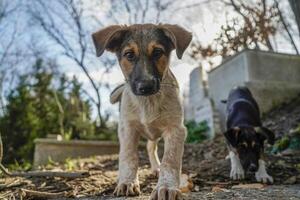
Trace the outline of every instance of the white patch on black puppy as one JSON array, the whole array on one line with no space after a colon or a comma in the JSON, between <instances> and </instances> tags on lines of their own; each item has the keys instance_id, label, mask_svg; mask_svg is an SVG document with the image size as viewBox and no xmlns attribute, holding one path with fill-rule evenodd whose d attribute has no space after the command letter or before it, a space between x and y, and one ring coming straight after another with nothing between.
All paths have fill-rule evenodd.
<instances>
[{"instance_id":1,"label":"white patch on black puppy","mask_svg":"<svg viewBox=\"0 0 300 200\"><path fill-rule=\"evenodd\" d=\"M273 179L272 176L268 175L266 169L265 165L265 161L260 159L259 162L259 168L257 172L255 174L256 179L258 182L269 183L267 182L273 183Z\"/></svg>"},{"instance_id":2,"label":"white patch on black puppy","mask_svg":"<svg viewBox=\"0 0 300 200\"><path fill-rule=\"evenodd\" d=\"M229 156L229 157L231 161L231 167L230 178L232 178L234 180L240 180L244 179L245 175L244 177L244 170L240 162L240 160L238 156L232 151L230 151Z\"/></svg>"}]
</instances>

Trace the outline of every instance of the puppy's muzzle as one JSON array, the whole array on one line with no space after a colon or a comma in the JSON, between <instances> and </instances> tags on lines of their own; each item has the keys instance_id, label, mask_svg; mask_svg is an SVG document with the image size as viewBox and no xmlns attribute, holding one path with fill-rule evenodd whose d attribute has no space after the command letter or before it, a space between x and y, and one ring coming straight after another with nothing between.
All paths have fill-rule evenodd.
<instances>
[{"instance_id":1,"label":"puppy's muzzle","mask_svg":"<svg viewBox=\"0 0 300 200\"><path fill-rule=\"evenodd\" d=\"M158 92L160 88L160 81L157 79L154 79L150 80L141 80L135 81L135 95L148 96L154 94Z\"/></svg>"},{"instance_id":2,"label":"puppy's muzzle","mask_svg":"<svg viewBox=\"0 0 300 200\"><path fill-rule=\"evenodd\" d=\"M257 165L256 165L252 163L251 163L248 168L249 171L252 172L256 172L258 169Z\"/></svg>"}]
</instances>

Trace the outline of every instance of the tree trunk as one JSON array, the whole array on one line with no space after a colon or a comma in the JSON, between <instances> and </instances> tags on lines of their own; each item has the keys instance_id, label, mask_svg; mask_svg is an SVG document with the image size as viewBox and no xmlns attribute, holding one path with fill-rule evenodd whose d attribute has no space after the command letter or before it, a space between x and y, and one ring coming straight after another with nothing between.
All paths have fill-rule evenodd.
<instances>
[{"instance_id":1,"label":"tree trunk","mask_svg":"<svg viewBox=\"0 0 300 200\"><path fill-rule=\"evenodd\" d=\"M295 16L297 27L298 25L299 38L300 36L300 1L298 0L289 0L289 2Z\"/></svg>"}]
</instances>

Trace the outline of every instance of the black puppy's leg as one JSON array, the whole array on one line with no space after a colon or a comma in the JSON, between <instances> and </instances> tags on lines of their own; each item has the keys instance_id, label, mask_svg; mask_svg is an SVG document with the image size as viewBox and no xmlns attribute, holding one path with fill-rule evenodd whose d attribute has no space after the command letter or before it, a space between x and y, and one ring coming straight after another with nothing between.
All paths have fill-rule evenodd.
<instances>
[{"instance_id":1,"label":"black puppy's leg","mask_svg":"<svg viewBox=\"0 0 300 200\"><path fill-rule=\"evenodd\" d=\"M265 161L261 159L259 161L259 168L257 172L255 174L256 180L259 182L268 183L266 182L273 183L273 179L272 176L268 175L266 169L265 165Z\"/></svg>"},{"instance_id":2,"label":"black puppy's leg","mask_svg":"<svg viewBox=\"0 0 300 200\"><path fill-rule=\"evenodd\" d=\"M244 179L245 175L244 177L244 170L240 162L240 160L238 156L239 155L236 155L232 150L231 152L230 150L229 155L231 162L231 167L230 178L234 180L240 180Z\"/></svg>"}]
</instances>

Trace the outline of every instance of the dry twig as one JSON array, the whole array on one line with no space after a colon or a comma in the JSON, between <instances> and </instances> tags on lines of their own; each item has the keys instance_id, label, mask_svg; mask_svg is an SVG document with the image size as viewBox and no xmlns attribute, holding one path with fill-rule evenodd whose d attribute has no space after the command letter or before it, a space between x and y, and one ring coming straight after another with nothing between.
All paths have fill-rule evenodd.
<instances>
[{"instance_id":1,"label":"dry twig","mask_svg":"<svg viewBox=\"0 0 300 200\"><path fill-rule=\"evenodd\" d=\"M20 189L20 192L19 193L21 197L30 197L46 199L54 199L62 197L65 197L67 194L67 192L52 193L46 192L41 192L32 190L24 189Z\"/></svg>"},{"instance_id":2,"label":"dry twig","mask_svg":"<svg viewBox=\"0 0 300 200\"><path fill-rule=\"evenodd\" d=\"M9 172L0 162L0 169L4 174L4 175L12 177L52 177L71 178L83 178L91 176L89 175L91 174L87 171L77 172L64 172L46 171L37 171L19 172L12 172L14 173Z\"/></svg>"}]
</instances>

